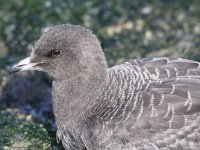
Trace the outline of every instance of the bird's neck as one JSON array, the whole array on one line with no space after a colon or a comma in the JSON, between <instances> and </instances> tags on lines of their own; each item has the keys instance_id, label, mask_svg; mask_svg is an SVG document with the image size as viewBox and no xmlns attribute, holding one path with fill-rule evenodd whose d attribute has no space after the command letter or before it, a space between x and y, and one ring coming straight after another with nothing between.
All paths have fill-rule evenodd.
<instances>
[{"instance_id":1,"label":"bird's neck","mask_svg":"<svg viewBox=\"0 0 200 150\"><path fill-rule=\"evenodd\" d=\"M99 88L105 84L107 75L105 69L105 73L104 73L100 76L96 77L91 75L91 76L84 76L80 74L75 76L75 77L70 79L53 81L53 89L52 93L53 97L53 105L54 113L57 125L59 126L65 124L71 124L72 126L77 124L77 121L81 121L79 119L83 114L84 116L83 112L85 112L88 106L92 105L92 103L95 103L96 98L92 98L95 96L98 97L97 93L101 94L98 92Z\"/></svg>"}]
</instances>

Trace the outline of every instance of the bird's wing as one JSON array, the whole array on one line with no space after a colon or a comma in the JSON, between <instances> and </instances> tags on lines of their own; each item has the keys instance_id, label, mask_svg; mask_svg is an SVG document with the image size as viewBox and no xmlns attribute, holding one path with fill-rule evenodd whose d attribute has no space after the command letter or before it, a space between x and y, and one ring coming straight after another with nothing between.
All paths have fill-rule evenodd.
<instances>
[{"instance_id":1,"label":"bird's wing","mask_svg":"<svg viewBox=\"0 0 200 150\"><path fill-rule=\"evenodd\" d=\"M179 59L171 58L146 58L148 59L134 60L128 63L123 64L122 68L126 68L128 69L127 73L133 72L134 87L132 91L134 94L131 102L128 97L120 107L117 112L119 114L112 118L112 125L117 119L118 121L115 130L116 137L120 138L123 141L127 141L132 144L141 146L144 143L153 143L160 148L168 146L175 147L185 140L188 141L192 141L192 144L200 141L200 102L200 63L185 59L177 58ZM130 83L130 79L125 79L129 81L126 87L131 87ZM121 70L119 66L116 70ZM123 78L128 78L125 74ZM124 94L129 90L125 90ZM187 143L191 145L191 143L187 141ZM119 119L123 117L125 119Z\"/></svg>"},{"instance_id":2,"label":"bird's wing","mask_svg":"<svg viewBox=\"0 0 200 150\"><path fill-rule=\"evenodd\" d=\"M146 112L149 118L159 118L159 122L160 121L168 122L168 127L174 129L182 127L187 123L185 116L198 114L200 111L200 63L194 61L178 58L180 59L158 58L152 59L136 60L132 62L133 66L135 65L139 66L140 69L145 75L145 71L149 76L149 81L144 82L143 88L137 92L143 96L141 98L144 102L144 116ZM181 120L185 120L182 123ZM140 64L137 63L140 62ZM165 129L161 128L163 130Z\"/></svg>"},{"instance_id":3,"label":"bird's wing","mask_svg":"<svg viewBox=\"0 0 200 150\"><path fill-rule=\"evenodd\" d=\"M141 60L134 60L130 63L137 68L145 74L149 75L149 79L146 80L138 91L138 95L140 95L140 98L138 98L139 115L136 121L137 122L133 129L136 135L140 137L138 139L150 138L155 140L154 143L161 147L165 147L167 145L171 145L175 144L175 139L184 140L192 140L196 142L200 140L200 127L199 129L200 118L200 63L194 61L178 58L179 59L171 58L156 58L148 59L149 58Z\"/></svg>"}]
</instances>

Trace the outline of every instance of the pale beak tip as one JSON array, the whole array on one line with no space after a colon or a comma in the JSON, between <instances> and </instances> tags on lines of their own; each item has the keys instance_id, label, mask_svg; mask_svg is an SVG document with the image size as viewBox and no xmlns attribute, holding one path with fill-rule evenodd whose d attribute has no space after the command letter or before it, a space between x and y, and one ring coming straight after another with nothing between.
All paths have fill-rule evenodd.
<instances>
[{"instance_id":1,"label":"pale beak tip","mask_svg":"<svg viewBox=\"0 0 200 150\"><path fill-rule=\"evenodd\" d=\"M16 65L11 66L10 65L7 69L9 73L10 74L14 74L21 71L21 68L19 67L15 64Z\"/></svg>"}]
</instances>

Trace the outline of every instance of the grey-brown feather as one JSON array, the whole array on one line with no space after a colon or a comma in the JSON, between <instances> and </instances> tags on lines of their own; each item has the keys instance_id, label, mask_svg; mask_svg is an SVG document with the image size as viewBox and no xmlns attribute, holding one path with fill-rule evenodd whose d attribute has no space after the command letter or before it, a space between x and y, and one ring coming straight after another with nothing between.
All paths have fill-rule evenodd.
<instances>
[{"instance_id":1,"label":"grey-brown feather","mask_svg":"<svg viewBox=\"0 0 200 150\"><path fill-rule=\"evenodd\" d=\"M88 135L85 136L86 141L82 140L86 143L86 148L90 149L95 148L104 149L159 149L163 148L182 149L188 148L195 149L199 149L200 129L198 125L200 121L199 113L200 109L200 66L198 62L183 59L157 58L152 59L134 60L114 67L107 70L106 82L96 88L91 97L86 97L94 99L95 103L91 105L89 104L83 111L81 128L84 130L89 130L92 135L91 141L88 139ZM98 142L87 147L87 142L90 141L89 144L93 139ZM62 139L63 134L60 138Z\"/></svg>"}]
</instances>

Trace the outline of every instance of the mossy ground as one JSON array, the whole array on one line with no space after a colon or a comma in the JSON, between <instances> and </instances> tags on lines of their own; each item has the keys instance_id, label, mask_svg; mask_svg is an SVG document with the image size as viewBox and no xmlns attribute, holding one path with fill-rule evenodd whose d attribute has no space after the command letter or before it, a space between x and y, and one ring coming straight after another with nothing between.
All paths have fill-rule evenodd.
<instances>
[{"instance_id":1,"label":"mossy ground","mask_svg":"<svg viewBox=\"0 0 200 150\"><path fill-rule=\"evenodd\" d=\"M55 133L46 129L43 124L40 124L32 122L19 120L14 117L8 112L4 111L0 111L0 149L4 150L11 150L9 149L15 150L19 149L20 150L61 150L63 149L61 145L57 144L55 137Z\"/></svg>"}]
</instances>

